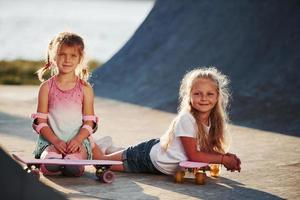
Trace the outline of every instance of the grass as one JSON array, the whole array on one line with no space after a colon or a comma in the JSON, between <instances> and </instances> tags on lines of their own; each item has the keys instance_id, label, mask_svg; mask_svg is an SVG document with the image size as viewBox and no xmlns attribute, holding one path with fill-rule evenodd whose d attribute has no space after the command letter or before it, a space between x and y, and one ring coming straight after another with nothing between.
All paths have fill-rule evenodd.
<instances>
[{"instance_id":1,"label":"grass","mask_svg":"<svg viewBox=\"0 0 300 200\"><path fill-rule=\"evenodd\" d=\"M31 60L15 59L17 60L4 60L0 61L0 84L15 85L37 85L41 84L37 77L36 72L39 68L40 69L42 65L43 67L44 61L42 60L37 61ZM97 60L90 60L88 63L89 68L90 72L91 72L102 65L102 63ZM46 73L44 77L47 78L47 75L49 78L49 72L48 74Z\"/></svg>"}]
</instances>

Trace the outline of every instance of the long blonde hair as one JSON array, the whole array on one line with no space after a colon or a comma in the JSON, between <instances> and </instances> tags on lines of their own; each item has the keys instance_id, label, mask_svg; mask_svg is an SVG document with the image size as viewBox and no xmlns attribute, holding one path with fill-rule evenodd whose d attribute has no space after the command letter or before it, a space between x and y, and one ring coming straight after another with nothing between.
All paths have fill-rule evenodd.
<instances>
[{"instance_id":1,"label":"long blonde hair","mask_svg":"<svg viewBox=\"0 0 300 200\"><path fill-rule=\"evenodd\" d=\"M47 54L47 58L45 63L43 67L41 68L36 72L40 81L42 82L44 81L43 76L46 71L49 70L51 71L51 76L58 74L58 69L56 63L56 58L61 46L66 45L72 47L77 47L79 51L80 57L80 62L77 67L75 72L76 74L81 80L86 81L89 77L89 73L87 64L85 58L85 54L84 47L85 47L83 39L78 35L74 33L68 32L61 32L55 37L51 40L48 46Z\"/></svg>"},{"instance_id":2,"label":"long blonde hair","mask_svg":"<svg viewBox=\"0 0 300 200\"><path fill-rule=\"evenodd\" d=\"M213 152L224 153L228 147L228 139L226 135L226 125L228 121L227 109L230 95L229 93L228 86L229 81L227 77L220 72L214 67L200 67L193 70L185 74L181 82L179 94L179 103L178 114L172 122L169 127L165 134L161 138L161 143L162 147L166 150L172 141L174 134L174 130L179 114L185 112L190 112L194 117L197 123L198 127L197 141L201 151L209 152ZM217 103L210 113L210 120L211 126L208 134L205 133L203 125L197 118L198 111L191 106L191 91L195 81L200 78L204 78L212 80L215 84L217 89L218 97Z\"/></svg>"}]
</instances>

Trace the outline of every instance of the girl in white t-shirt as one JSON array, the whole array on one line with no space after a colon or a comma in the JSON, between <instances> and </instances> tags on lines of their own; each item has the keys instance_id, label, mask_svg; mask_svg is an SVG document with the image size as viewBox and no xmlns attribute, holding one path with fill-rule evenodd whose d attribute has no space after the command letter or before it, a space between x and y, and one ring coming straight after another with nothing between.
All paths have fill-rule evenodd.
<instances>
[{"instance_id":1,"label":"girl in white t-shirt","mask_svg":"<svg viewBox=\"0 0 300 200\"><path fill-rule=\"evenodd\" d=\"M118 160L123 161L123 165L117 166L113 166L112 170L141 173L167 174L171 175L175 173L178 166L179 162L187 160L199 162L222 164L229 170L234 171L240 171L241 160L235 155L230 153L226 153L227 143L225 135L226 131L227 115L226 109L228 104L229 95L228 88L228 80L226 76L222 74L214 67L208 68L197 68L187 73L184 77L181 83L179 95L180 105L178 114L170 125L166 133L159 139L153 139L105 156L96 145L97 153L94 149L94 159Z\"/></svg>"}]
</instances>

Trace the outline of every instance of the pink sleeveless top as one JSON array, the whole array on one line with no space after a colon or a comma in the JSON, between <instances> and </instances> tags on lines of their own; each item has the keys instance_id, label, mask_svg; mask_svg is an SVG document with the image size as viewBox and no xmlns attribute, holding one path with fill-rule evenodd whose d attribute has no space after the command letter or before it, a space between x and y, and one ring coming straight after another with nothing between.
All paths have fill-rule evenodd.
<instances>
[{"instance_id":1,"label":"pink sleeveless top","mask_svg":"<svg viewBox=\"0 0 300 200\"><path fill-rule=\"evenodd\" d=\"M48 110L49 114L48 117L49 123L51 127L54 132L58 137L66 142L74 137L79 131L82 125L83 88L83 86L79 78L77 79L76 84L72 89L66 90L61 90L58 86L55 75L53 77L49 79L48 84L49 88L48 103Z\"/></svg>"},{"instance_id":2,"label":"pink sleeveless top","mask_svg":"<svg viewBox=\"0 0 300 200\"><path fill-rule=\"evenodd\" d=\"M83 100L84 94L83 89L83 85L80 79L78 78L75 85L72 89L66 90L62 90L57 86L56 76L52 76L48 81L49 92L48 97L48 121L49 125L56 135L62 140L66 142L73 138L76 134L77 135L82 125L83 113L82 114L83 106ZM40 135L39 135L36 148L34 152L36 158L40 158L41 154L44 150L50 143L46 140ZM94 142L92 136L88 137L90 138L84 140L83 143L87 151L88 155L88 159L92 159L92 149Z\"/></svg>"}]
</instances>

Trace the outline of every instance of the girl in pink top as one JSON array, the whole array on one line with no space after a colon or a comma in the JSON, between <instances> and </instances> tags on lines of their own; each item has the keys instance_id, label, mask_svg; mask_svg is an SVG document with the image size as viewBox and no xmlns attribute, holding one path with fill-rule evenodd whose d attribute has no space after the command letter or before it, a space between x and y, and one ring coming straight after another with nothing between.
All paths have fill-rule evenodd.
<instances>
[{"instance_id":1,"label":"girl in pink top","mask_svg":"<svg viewBox=\"0 0 300 200\"><path fill-rule=\"evenodd\" d=\"M93 141L91 135L95 130L97 126L97 118L94 114L94 96L93 89L87 81L88 75L88 70L84 62L84 43L82 38L76 34L67 32L61 32L50 43L48 49L47 61L44 67L37 72L40 80L44 81L40 86L38 98L37 113L32 116L34 120L33 127L39 136L35 153L35 158L48 159L54 158L59 159L92 159L92 153ZM45 175L62 173L67 176L82 176L85 167L42 165L41 170ZM51 78L45 81L42 78L45 71L51 70Z\"/></svg>"}]
</instances>

